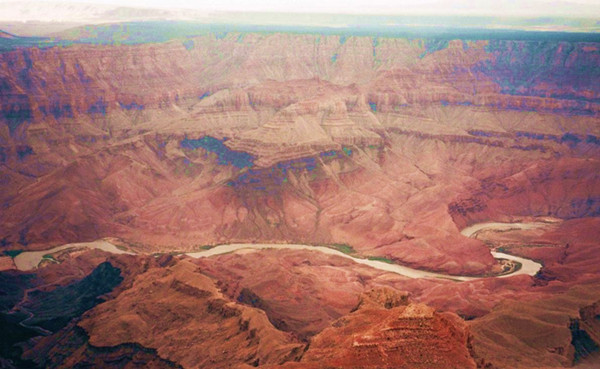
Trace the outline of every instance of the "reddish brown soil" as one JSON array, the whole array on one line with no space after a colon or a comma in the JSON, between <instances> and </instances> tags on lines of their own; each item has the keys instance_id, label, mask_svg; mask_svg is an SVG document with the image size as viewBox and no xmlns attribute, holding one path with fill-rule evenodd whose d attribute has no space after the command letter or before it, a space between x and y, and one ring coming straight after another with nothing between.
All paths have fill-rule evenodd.
<instances>
[{"instance_id":1,"label":"reddish brown soil","mask_svg":"<svg viewBox=\"0 0 600 369\"><path fill-rule=\"evenodd\" d=\"M362 297L357 310L339 319L313 339L310 347L299 363L284 364L284 368L318 368L341 367L383 368L476 368L475 363L470 355L468 347L469 335L467 327L456 315L448 313L438 313L433 309L424 305L410 303L390 290L380 289L366 292Z\"/></svg>"},{"instance_id":2,"label":"reddish brown soil","mask_svg":"<svg viewBox=\"0 0 600 369\"><path fill-rule=\"evenodd\" d=\"M26 356L66 360L64 365L98 366L120 360L129 365L223 368L262 365L314 368L326 367L453 368L569 367L580 354L575 336L598 342L597 306L600 287L600 152L596 77L569 79L573 70L594 71L600 60L596 48L584 43L561 43L555 51L524 59L553 72L530 76L535 83L512 91L502 83L516 76L504 76L523 62L514 58L532 44L507 42L494 51L489 41L450 42L447 47L430 53L422 40L350 37L280 34L230 34L219 40L212 35L193 38L195 48L187 50L180 41L121 47L81 45L62 48L26 49L0 54L0 243L2 250L45 249L52 245L114 237L143 256L111 256L99 251L64 252L35 272L35 288L48 290L80 280L108 258L125 278L101 303L56 334L28 343ZM536 277L487 278L461 283L448 280L414 280L360 266L343 259L309 252L271 251L226 255L204 260L165 256L155 258L149 253L197 250L203 246L236 242L288 242L312 244L348 244L358 255L384 257L413 267L464 275L485 275L497 265L489 251L495 247L542 262L544 267ZM460 235L461 228L480 222L531 221L543 217L561 220L544 230L481 233L476 240ZM224 153L238 150L252 155L252 166L239 168L208 149L191 147L189 141L207 136L222 140ZM409 296L409 300L363 293L384 286L395 290L383 296ZM489 75L483 70L504 60L514 63Z\"/></svg>"}]
</instances>

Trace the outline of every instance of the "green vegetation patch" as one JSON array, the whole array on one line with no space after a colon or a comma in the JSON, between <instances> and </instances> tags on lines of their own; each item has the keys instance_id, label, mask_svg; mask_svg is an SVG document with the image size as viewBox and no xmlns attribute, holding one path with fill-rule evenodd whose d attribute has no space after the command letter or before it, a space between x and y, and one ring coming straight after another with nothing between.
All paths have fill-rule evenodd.
<instances>
[{"instance_id":1,"label":"green vegetation patch","mask_svg":"<svg viewBox=\"0 0 600 369\"><path fill-rule=\"evenodd\" d=\"M395 263L392 259L382 256L368 256L367 259L369 260L378 261L390 264L394 264Z\"/></svg>"},{"instance_id":2,"label":"green vegetation patch","mask_svg":"<svg viewBox=\"0 0 600 369\"><path fill-rule=\"evenodd\" d=\"M45 254L44 256L43 254L42 260L48 260L53 262L58 263L58 261L53 255L49 254Z\"/></svg>"},{"instance_id":3,"label":"green vegetation patch","mask_svg":"<svg viewBox=\"0 0 600 369\"><path fill-rule=\"evenodd\" d=\"M6 255L12 257L10 258L15 258L15 257L20 254L25 250L5 250L3 253Z\"/></svg>"},{"instance_id":4,"label":"green vegetation patch","mask_svg":"<svg viewBox=\"0 0 600 369\"><path fill-rule=\"evenodd\" d=\"M334 244L325 245L325 246L336 250L348 255L355 254L356 252L353 248L353 247L347 244L334 243Z\"/></svg>"}]
</instances>

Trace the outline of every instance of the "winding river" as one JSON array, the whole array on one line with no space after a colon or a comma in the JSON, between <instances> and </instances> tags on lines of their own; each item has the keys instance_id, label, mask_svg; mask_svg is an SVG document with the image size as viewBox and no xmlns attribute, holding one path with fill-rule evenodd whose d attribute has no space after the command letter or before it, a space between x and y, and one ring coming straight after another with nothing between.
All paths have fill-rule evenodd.
<instances>
[{"instance_id":1,"label":"winding river","mask_svg":"<svg viewBox=\"0 0 600 369\"><path fill-rule=\"evenodd\" d=\"M40 251L23 252L17 255L14 259L14 263L18 270L26 271L35 269L46 255L50 255L63 250L75 248L88 248L99 249L116 254L133 254L133 253L122 250L106 240L98 240L92 242L72 243L59 246L51 249Z\"/></svg>"},{"instance_id":2,"label":"winding river","mask_svg":"<svg viewBox=\"0 0 600 369\"><path fill-rule=\"evenodd\" d=\"M219 246L203 251L186 253L189 257L196 258L209 257L229 253L240 250L285 249L314 251L350 259L357 263L369 266L383 271L395 273L410 278L440 278L464 281L476 280L482 277L462 276L457 276L425 271L396 264L390 264L382 261L357 258L334 249L322 246L314 246L298 244L228 244ZM106 240L100 240L92 242L67 244L43 251L22 252L13 259L18 270L32 270L40 263L45 255L51 254L65 249L82 247L99 249L116 254L133 254L133 253L122 250ZM479 231L493 229L497 230L520 229L529 229L539 227L544 223L481 223L463 229L461 233L469 238L475 236ZM511 273L495 277L502 278L518 275L534 275L541 269L542 265L529 259L498 252L491 252L494 258L511 260L521 264L521 268Z\"/></svg>"}]
</instances>

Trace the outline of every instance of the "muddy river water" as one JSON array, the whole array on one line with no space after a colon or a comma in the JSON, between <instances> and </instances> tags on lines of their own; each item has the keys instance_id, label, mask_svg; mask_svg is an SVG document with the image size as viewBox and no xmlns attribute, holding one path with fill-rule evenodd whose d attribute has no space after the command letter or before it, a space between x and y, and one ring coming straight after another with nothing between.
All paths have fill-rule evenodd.
<instances>
[{"instance_id":1,"label":"muddy river water","mask_svg":"<svg viewBox=\"0 0 600 369\"><path fill-rule=\"evenodd\" d=\"M234 252L240 250L284 249L301 250L308 250L350 259L357 263L369 266L383 271L395 273L410 278L450 278L454 280L466 281L478 279L479 277L450 275L420 270L397 264L392 264L381 261L355 257L334 249L322 246L316 246L297 244L228 244L214 247L205 251L185 253L191 257L196 258L207 257ZM94 242L65 244L48 250L42 251L23 252L14 258L15 265L20 270L31 270L37 267L45 255L72 248L94 248L117 254L133 254L120 249L106 240L99 240ZM464 236L473 237L480 231L485 230L531 229L543 226L545 223L493 223L481 223L470 226L460 231ZM502 278L517 275L534 275L541 269L542 265L534 261L525 258L498 252L491 252L494 258L511 260L521 264L521 268L510 273L495 277Z\"/></svg>"}]
</instances>

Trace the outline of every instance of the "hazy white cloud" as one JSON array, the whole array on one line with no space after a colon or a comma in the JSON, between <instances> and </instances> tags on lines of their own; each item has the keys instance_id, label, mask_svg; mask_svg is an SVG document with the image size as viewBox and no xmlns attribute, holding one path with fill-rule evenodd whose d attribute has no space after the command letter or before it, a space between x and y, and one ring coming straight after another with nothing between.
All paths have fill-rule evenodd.
<instances>
[{"instance_id":1,"label":"hazy white cloud","mask_svg":"<svg viewBox=\"0 0 600 369\"><path fill-rule=\"evenodd\" d=\"M105 0L101 2L126 5L165 7L175 7L208 10L270 11L287 12L317 12L340 13L397 13L472 14L487 14L491 15L514 14L540 15L549 14L580 14L595 17L600 17L600 0L434 0L252 0L202 0L198 1L180 0L130 0L126 2L111 0ZM94 0L83 0L89 2L99 2Z\"/></svg>"},{"instance_id":2,"label":"hazy white cloud","mask_svg":"<svg viewBox=\"0 0 600 369\"><path fill-rule=\"evenodd\" d=\"M448 15L493 15L497 16L508 15L542 16L546 15L563 16L583 16L595 18L600 18L600 0L251 0L198 0L194 1L184 0L69 0L73 3L102 4L118 5L126 7L177 8L211 11L300 12L350 13L357 14L425 14ZM11 0L0 0L0 3L5 3Z\"/></svg>"}]
</instances>

